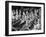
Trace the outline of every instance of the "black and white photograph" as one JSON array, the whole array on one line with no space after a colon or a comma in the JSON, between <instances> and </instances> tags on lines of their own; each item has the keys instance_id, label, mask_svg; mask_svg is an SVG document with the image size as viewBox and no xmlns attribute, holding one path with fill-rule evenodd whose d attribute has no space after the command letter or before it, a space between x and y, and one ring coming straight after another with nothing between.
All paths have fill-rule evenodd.
<instances>
[{"instance_id":1,"label":"black and white photograph","mask_svg":"<svg viewBox=\"0 0 46 37\"><path fill-rule=\"evenodd\" d=\"M12 6L12 31L23 31L36 30L41 30L41 7L32 7L20 6Z\"/></svg>"},{"instance_id":2,"label":"black and white photograph","mask_svg":"<svg viewBox=\"0 0 46 37\"><path fill-rule=\"evenodd\" d=\"M6 10L7 16L6 14L7 19L6 17L7 22L6 20L7 25L6 28L7 29L6 32L7 35L15 35L18 34L16 35L21 34L39 34L44 33L44 25L45 27L44 20L45 22L44 17L45 19L44 15L45 11L44 13L44 3L37 3L25 2L18 2L12 1L14 2L6 2ZM7 34L7 32L8 32L8 33Z\"/></svg>"}]
</instances>

